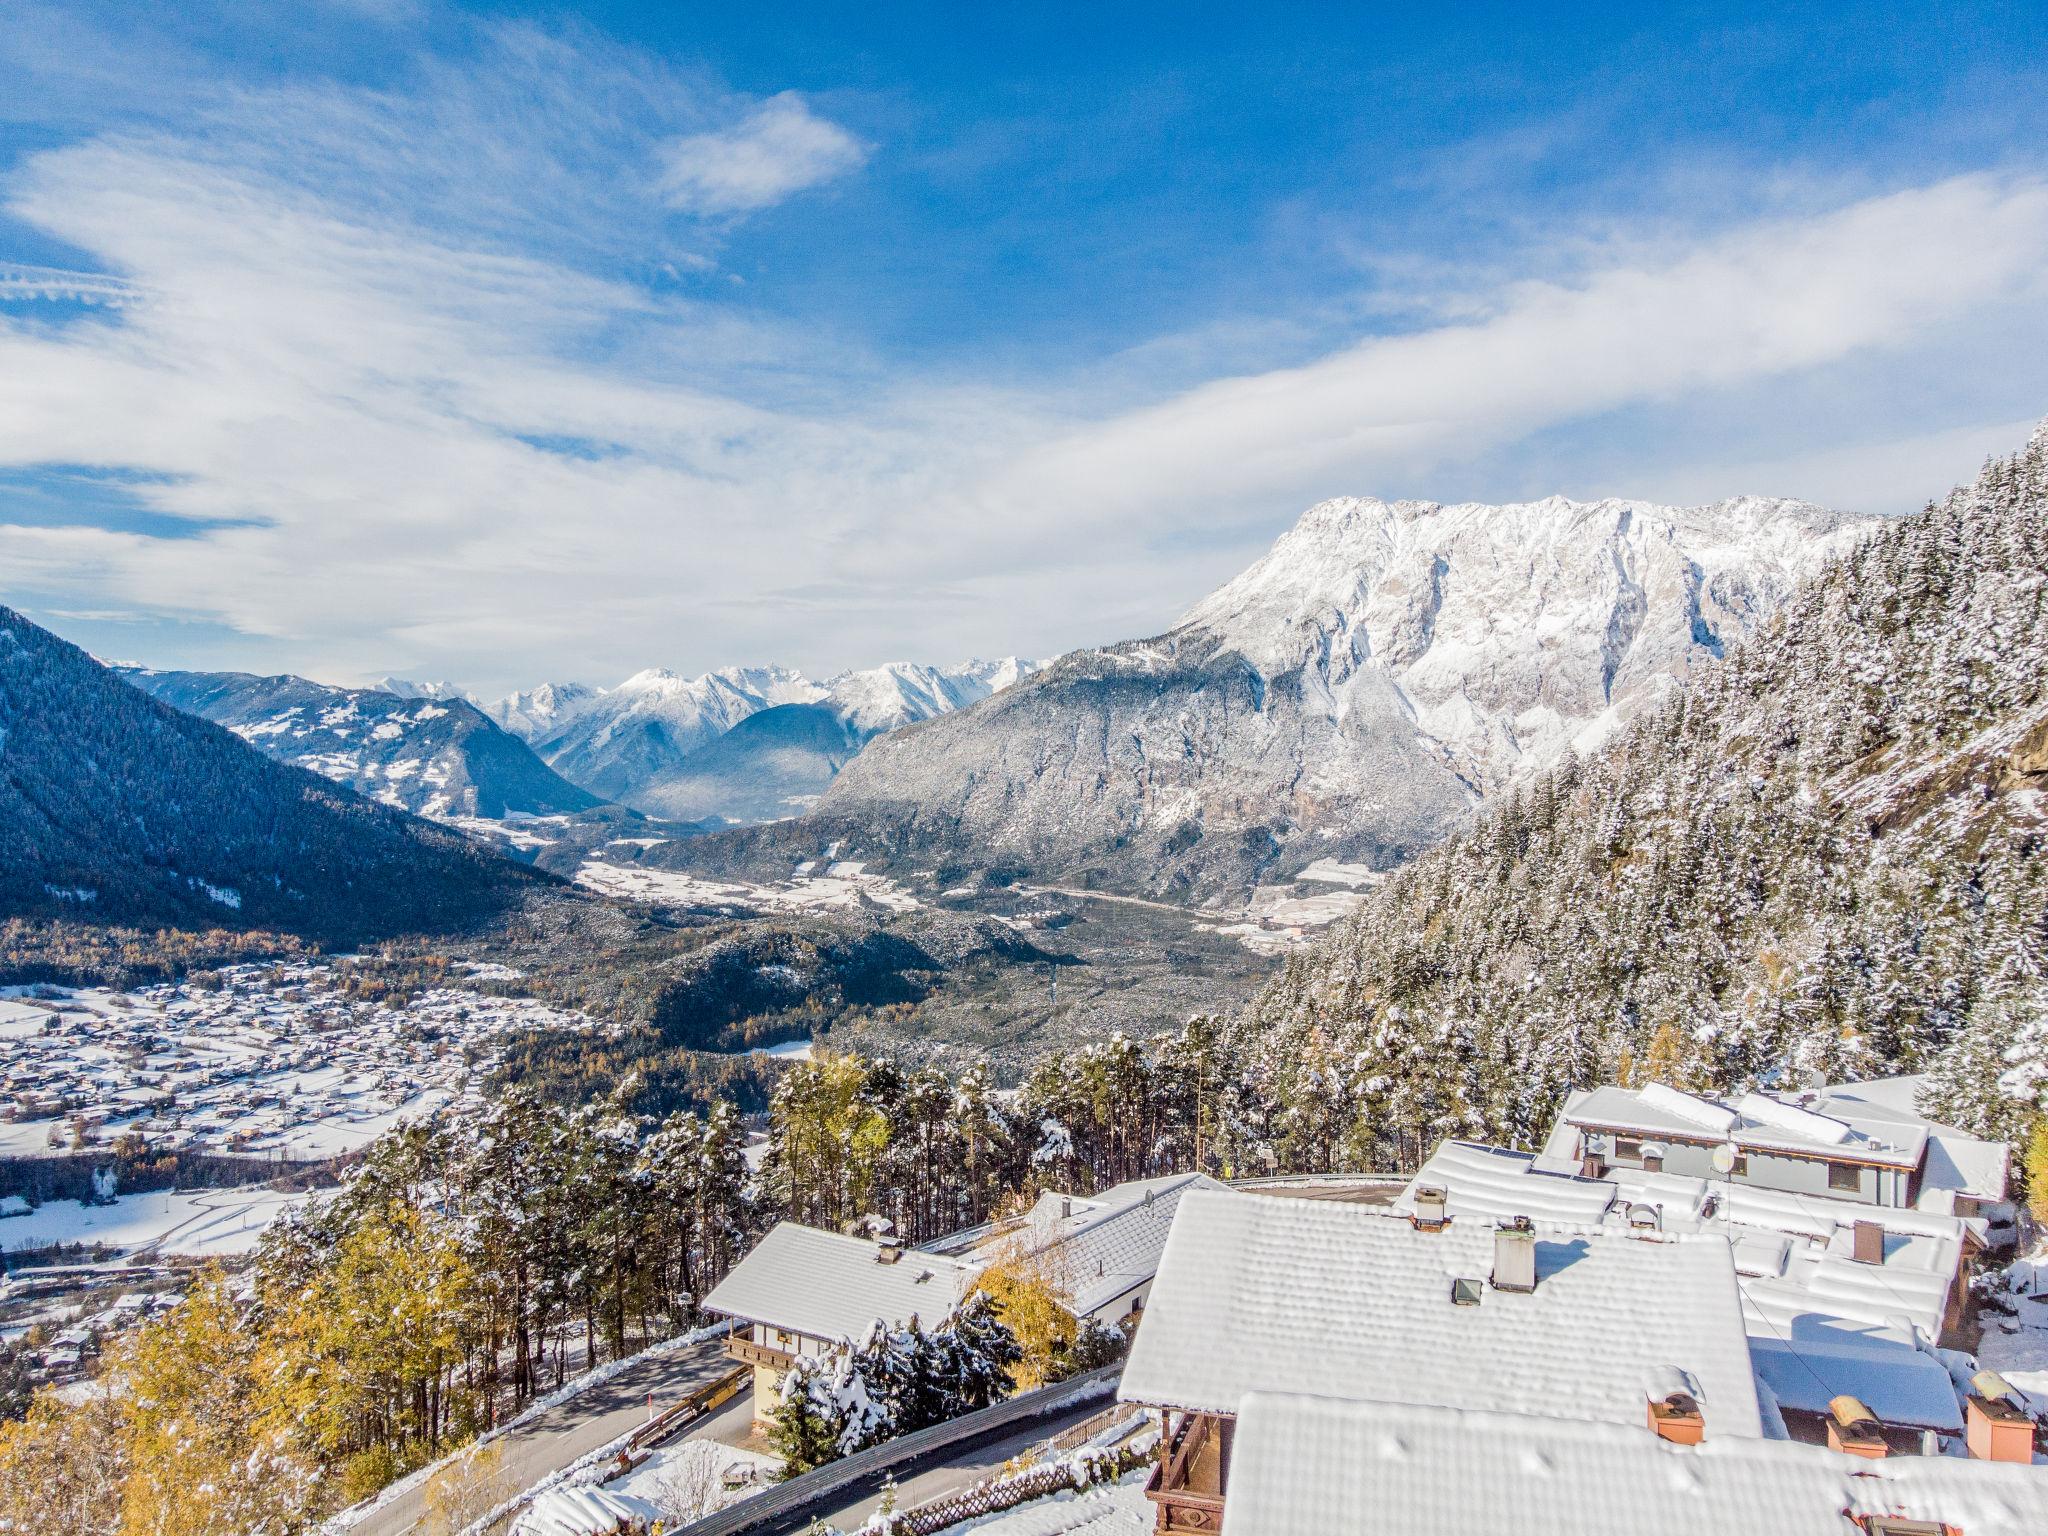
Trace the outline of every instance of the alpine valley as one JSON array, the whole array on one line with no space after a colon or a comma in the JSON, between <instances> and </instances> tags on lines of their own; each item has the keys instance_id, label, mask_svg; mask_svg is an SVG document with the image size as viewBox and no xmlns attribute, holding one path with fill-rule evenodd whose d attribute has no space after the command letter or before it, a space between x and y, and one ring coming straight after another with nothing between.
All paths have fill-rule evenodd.
<instances>
[{"instance_id":1,"label":"alpine valley","mask_svg":"<svg viewBox=\"0 0 2048 1536\"><path fill-rule=\"evenodd\" d=\"M1801 579L1856 541L1871 524L1802 503L1749 497L1692 508L1558 499L1504 506L1341 499L1313 506L1264 558L1155 637L1071 653L983 702L890 732L852 759L804 819L649 852L655 865L747 871L827 852L900 869L937 868L943 882L1033 880L1211 907L1239 907L1259 888L1300 879L1365 883L1448 835L1487 797L1569 752L1586 753L1752 631Z\"/></svg>"}]
</instances>

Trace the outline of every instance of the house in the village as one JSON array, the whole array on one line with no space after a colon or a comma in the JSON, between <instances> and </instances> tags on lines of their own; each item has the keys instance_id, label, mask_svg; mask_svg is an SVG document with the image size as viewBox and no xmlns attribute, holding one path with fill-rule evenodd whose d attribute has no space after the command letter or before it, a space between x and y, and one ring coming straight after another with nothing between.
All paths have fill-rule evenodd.
<instances>
[{"instance_id":1,"label":"house in the village","mask_svg":"<svg viewBox=\"0 0 2048 1536\"><path fill-rule=\"evenodd\" d=\"M730 1357L753 1368L755 1417L766 1419L776 1407L782 1377L796 1358L859 1342L877 1321L896 1327L913 1318L934 1325L956 1308L991 1264L1016 1263L1047 1283L1076 1318L1090 1317L1107 1326L1132 1323L1144 1307L1179 1203L1191 1191L1224 1187L1201 1174L1185 1174L1120 1184L1091 1197L1048 1192L1023 1216L965 1230L916 1249L895 1239L850 1237L789 1223L778 1224L705 1298L704 1309L746 1325L727 1340Z\"/></svg>"},{"instance_id":2,"label":"house in the village","mask_svg":"<svg viewBox=\"0 0 2048 1536\"><path fill-rule=\"evenodd\" d=\"M1619 1229L1549 1234L1526 1222L1415 1221L1380 1210L1326 1202L1200 1191L1183 1198L1121 1383L1120 1398L1162 1412L1162 1458L1149 1490L1161 1533L1215 1533L1229 1506L1237 1419L1255 1393L1290 1393L1401 1404L1403 1409L1478 1409L1576 1420L1684 1442L1752 1441L1781 1427L1756 1388L1730 1247L1725 1239Z\"/></svg>"},{"instance_id":3,"label":"house in the village","mask_svg":"<svg viewBox=\"0 0 2048 1536\"><path fill-rule=\"evenodd\" d=\"M1751 1091L1730 1102L1653 1083L1634 1089L1606 1086L1571 1093L1543 1153L1548 1165L1578 1168L1595 1175L1615 1167L1676 1174L1888 1208L1996 1218L2006 1199L2008 1148L1928 1119L1912 1107L1919 1078L1900 1078L1814 1090L1793 1097Z\"/></svg>"},{"instance_id":4,"label":"house in the village","mask_svg":"<svg viewBox=\"0 0 2048 1536\"><path fill-rule=\"evenodd\" d=\"M899 1239L848 1236L782 1221L704 1298L703 1310L744 1325L727 1339L728 1356L754 1370L754 1408L757 1419L768 1419L776 1408L782 1377L799 1357L820 1355L863 1339L877 1320L894 1327L916 1318L930 1325L950 1314L968 1294L980 1266L953 1257L906 1248Z\"/></svg>"},{"instance_id":5,"label":"house in the village","mask_svg":"<svg viewBox=\"0 0 2048 1536\"><path fill-rule=\"evenodd\" d=\"M1143 1309L1181 1198L1195 1190L1224 1191L1225 1185L1198 1172L1123 1182L1090 1197L1046 1191L1023 1216L974 1228L926 1246L932 1251L954 1255L979 1264L1014 1262L1057 1291L1075 1319L1090 1318L1108 1327L1133 1323Z\"/></svg>"}]
</instances>

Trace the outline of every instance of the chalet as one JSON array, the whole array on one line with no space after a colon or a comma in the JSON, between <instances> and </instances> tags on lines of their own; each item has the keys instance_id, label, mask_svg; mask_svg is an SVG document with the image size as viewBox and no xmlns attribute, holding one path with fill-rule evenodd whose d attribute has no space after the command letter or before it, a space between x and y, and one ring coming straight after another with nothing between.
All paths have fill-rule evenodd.
<instances>
[{"instance_id":1,"label":"chalet","mask_svg":"<svg viewBox=\"0 0 2048 1536\"><path fill-rule=\"evenodd\" d=\"M1462 1536L1510 1530L1518 1536L1865 1536L2016 1536L2048 1530L2048 1475L2034 1468L1946 1458L1871 1460L1804 1445L1728 1436L1688 1446L1626 1426L1542 1414L1255 1392L1242 1401L1223 1536Z\"/></svg>"},{"instance_id":2,"label":"chalet","mask_svg":"<svg viewBox=\"0 0 2048 1536\"><path fill-rule=\"evenodd\" d=\"M2008 1149L1927 1119L1911 1107L1920 1078L1901 1078L1813 1091L1796 1099L1750 1091L1731 1103L1650 1083L1636 1089L1604 1086L1571 1094L1543 1154L1550 1165L1578 1167L1596 1175L1610 1167L1677 1174L1893 1209L1907 1208L1968 1216L1987 1215L2006 1200Z\"/></svg>"},{"instance_id":3,"label":"chalet","mask_svg":"<svg viewBox=\"0 0 2048 1536\"><path fill-rule=\"evenodd\" d=\"M1132 1323L1142 1311L1182 1197L1196 1190L1224 1191L1227 1187L1203 1174L1190 1173L1122 1183L1089 1197L1047 1191L1023 1217L966 1230L927 1247L983 1265L1008 1260L1023 1263L1048 1280L1076 1318L1090 1317L1107 1326Z\"/></svg>"},{"instance_id":4,"label":"chalet","mask_svg":"<svg viewBox=\"0 0 2048 1536\"><path fill-rule=\"evenodd\" d=\"M1527 1223L1430 1222L1328 1202L1197 1191L1182 1200L1118 1394L1163 1414L1162 1458L1148 1491L1161 1533L1214 1533L1229 1504L1237 1418L1253 1394L1285 1392L1404 1405L1390 1412L1477 1408L1576 1420L1689 1441L1755 1440L1766 1432L1766 1415L1752 1372L1733 1265L1726 1240L1619 1229L1550 1235Z\"/></svg>"},{"instance_id":5,"label":"chalet","mask_svg":"<svg viewBox=\"0 0 2048 1536\"><path fill-rule=\"evenodd\" d=\"M1960 1319L1977 1221L1920 1210L1887 1209L1673 1174L1609 1166L1600 1177L1546 1168L1537 1156L1449 1140L1440 1146L1393 1205L1395 1212L1430 1221L1485 1224L1526 1215L1545 1231L1630 1230L1719 1237L1729 1243L1753 1365L1796 1435L1821 1440L1832 1399L1847 1393L1868 1405L1903 1450L1926 1431L1953 1438L1963 1432L1963 1408L1938 1347Z\"/></svg>"},{"instance_id":6,"label":"chalet","mask_svg":"<svg viewBox=\"0 0 2048 1536\"><path fill-rule=\"evenodd\" d=\"M981 1266L945 1255L905 1248L899 1240L847 1236L782 1221L705 1298L702 1309L745 1325L727 1338L726 1351L734 1361L753 1367L755 1418L766 1420L776 1408L782 1377L799 1357L820 1355L863 1339L877 1320L894 1327L916 1318L930 1325L952 1313L969 1292Z\"/></svg>"}]
</instances>

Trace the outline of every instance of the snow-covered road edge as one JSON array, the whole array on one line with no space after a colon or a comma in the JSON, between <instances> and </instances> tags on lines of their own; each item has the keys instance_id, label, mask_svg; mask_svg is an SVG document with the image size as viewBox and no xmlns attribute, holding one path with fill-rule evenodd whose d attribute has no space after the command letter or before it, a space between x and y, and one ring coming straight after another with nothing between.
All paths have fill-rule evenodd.
<instances>
[{"instance_id":1,"label":"snow-covered road edge","mask_svg":"<svg viewBox=\"0 0 2048 1536\"><path fill-rule=\"evenodd\" d=\"M370 1498L334 1515L318 1529L320 1536L340 1536L396 1498L420 1486L444 1468L595 1387L602 1386L640 1362L663 1357L722 1336L730 1325L719 1323L700 1328L596 1367L568 1382L554 1392L531 1403L516 1416L437 1461L424 1466L390 1484ZM578 1460L572 1467L616 1449L616 1442ZM520 1497L553 1485L545 1479Z\"/></svg>"}]
</instances>

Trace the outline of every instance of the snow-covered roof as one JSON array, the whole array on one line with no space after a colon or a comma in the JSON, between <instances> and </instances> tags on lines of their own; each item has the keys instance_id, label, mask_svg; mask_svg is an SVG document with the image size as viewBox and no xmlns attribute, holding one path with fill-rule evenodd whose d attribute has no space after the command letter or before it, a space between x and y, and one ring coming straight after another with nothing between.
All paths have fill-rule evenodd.
<instances>
[{"instance_id":1,"label":"snow-covered roof","mask_svg":"<svg viewBox=\"0 0 2048 1536\"><path fill-rule=\"evenodd\" d=\"M950 1314L969 1291L980 1266L916 1249L904 1250L894 1263L881 1262L877 1243L787 1222L780 1223L704 1298L703 1309L822 1339L844 1342L858 1341L878 1319L894 1327L914 1316L929 1325Z\"/></svg>"},{"instance_id":2,"label":"snow-covered roof","mask_svg":"<svg viewBox=\"0 0 2048 1536\"><path fill-rule=\"evenodd\" d=\"M1153 1278L1182 1196L1194 1190L1225 1191L1227 1187L1201 1173L1189 1173L1119 1184L1091 1197L1080 1197L1047 1192L1020 1223L993 1231L975 1250L977 1259L994 1260L1020 1248L1045 1265L1077 1314L1091 1312L1114 1301Z\"/></svg>"},{"instance_id":3,"label":"snow-covered roof","mask_svg":"<svg viewBox=\"0 0 2048 1536\"><path fill-rule=\"evenodd\" d=\"M1753 1336L1750 1342L1752 1362L1759 1379L1768 1387L1780 1408L1818 1415L1827 1413L1831 1399L1842 1394L1854 1396L1887 1425L1961 1433L1965 1424L1954 1382L1946 1365L1933 1355L1906 1347L1878 1348L1865 1343L1831 1343L1813 1336L1793 1340Z\"/></svg>"},{"instance_id":4,"label":"snow-covered roof","mask_svg":"<svg viewBox=\"0 0 2048 1536\"><path fill-rule=\"evenodd\" d=\"M1800 1444L1709 1435L1699 1447L1674 1446L1642 1428L1502 1413L1261 1393L1247 1397L1237 1423L1222 1536L1481 1536L1510 1531L1519 1536L1841 1536L1858 1531L1851 1517L1881 1515L1928 1521L1974 1536L2016 1536L2048 1529L2048 1475L2029 1467L1954 1458L1902 1457L1871 1461Z\"/></svg>"},{"instance_id":5,"label":"snow-covered roof","mask_svg":"<svg viewBox=\"0 0 2048 1536\"><path fill-rule=\"evenodd\" d=\"M1251 1391L1293 1390L1452 1405L1484 1405L1640 1426L1651 1381L1676 1367L1694 1379L1710 1434L1758 1436L1762 1425L1728 1246L1723 1241L1593 1231L1537 1241L1535 1291L1519 1295L1484 1286L1477 1306L1453 1303L1454 1279L1486 1280L1493 1268L1495 1229L1470 1222L1430 1234L1380 1210L1333 1203L1197 1191L1183 1197L1119 1391L1124 1401L1231 1414Z\"/></svg>"},{"instance_id":6,"label":"snow-covered roof","mask_svg":"<svg viewBox=\"0 0 2048 1536\"><path fill-rule=\"evenodd\" d=\"M514 1536L609 1536L613 1533L637 1528L643 1531L664 1517L662 1509L648 1500L599 1488L555 1488L539 1494L514 1526Z\"/></svg>"},{"instance_id":7,"label":"snow-covered roof","mask_svg":"<svg viewBox=\"0 0 2048 1536\"><path fill-rule=\"evenodd\" d=\"M1921 1170L1922 1203L1947 1208L1955 1191L1994 1202L2005 1198L2007 1148L1930 1119L1914 1106L1925 1077L1905 1077L1839 1085L1798 1095L1744 1094L1733 1106L1654 1083L1632 1090L1608 1085L1571 1094L1547 1152L1569 1156L1569 1127L1596 1127L1700 1142L1728 1140L1753 1150L1839 1158Z\"/></svg>"},{"instance_id":8,"label":"snow-covered roof","mask_svg":"<svg viewBox=\"0 0 2048 1536\"><path fill-rule=\"evenodd\" d=\"M1814 1387L1784 1405L1802 1409L1823 1383L1861 1397L1890 1422L1940 1428L1949 1423L1930 1404L1947 1371L1928 1353L1941 1332L1963 1247L1965 1221L1924 1211L1873 1207L1752 1186L1616 1168L1599 1180L1548 1171L1528 1154L1449 1140L1439 1146L1391 1209L1412 1213L1417 1187L1441 1188L1454 1228L1460 1220L1483 1224L1524 1214L1539 1225L1562 1230L1603 1229L1627 1223L1630 1207L1652 1207L1663 1231L1723 1237L1730 1245L1748 1335ZM1886 1228L1883 1265L1862 1264L1853 1257L1854 1223L1874 1219ZM1877 1409L1875 1397L1902 1405L1896 1419Z\"/></svg>"}]
</instances>

